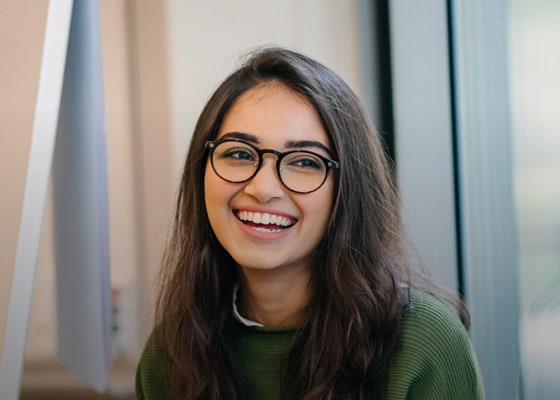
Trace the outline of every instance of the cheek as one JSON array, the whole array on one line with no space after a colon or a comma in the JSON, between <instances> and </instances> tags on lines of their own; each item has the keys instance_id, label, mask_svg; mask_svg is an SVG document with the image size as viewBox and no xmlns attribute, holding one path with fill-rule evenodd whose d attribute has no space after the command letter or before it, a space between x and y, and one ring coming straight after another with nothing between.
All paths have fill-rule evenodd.
<instances>
[{"instance_id":1,"label":"cheek","mask_svg":"<svg viewBox=\"0 0 560 400\"><path fill-rule=\"evenodd\" d=\"M205 167L204 176L204 186L205 200L206 202L207 194L211 188L211 183L212 185L211 178L212 170L209 164L208 162Z\"/></svg>"},{"instance_id":2,"label":"cheek","mask_svg":"<svg viewBox=\"0 0 560 400\"><path fill-rule=\"evenodd\" d=\"M332 184L326 183L324 189L326 190L315 193L315 196L308 198L305 205L307 213L314 227L313 229L321 232L316 232L321 236L325 233L328 222L332 213L333 203L333 189Z\"/></svg>"},{"instance_id":3,"label":"cheek","mask_svg":"<svg viewBox=\"0 0 560 400\"><path fill-rule=\"evenodd\" d=\"M327 217L332 213L334 198L334 182L331 176L325 183L323 187L325 190L320 193L321 198L317 202L322 205L322 209L324 210Z\"/></svg>"},{"instance_id":4,"label":"cheek","mask_svg":"<svg viewBox=\"0 0 560 400\"><path fill-rule=\"evenodd\" d=\"M324 225L323 230L326 231L326 228L333 214L334 200L334 184L331 178L327 183L327 187L328 189L325 194L324 201Z\"/></svg>"},{"instance_id":5,"label":"cheek","mask_svg":"<svg viewBox=\"0 0 560 400\"><path fill-rule=\"evenodd\" d=\"M205 207L209 218L211 223L212 223L216 213L217 208L220 202L220 197L221 191L217 181L217 178L208 163L205 170L204 183L204 195Z\"/></svg>"},{"instance_id":6,"label":"cheek","mask_svg":"<svg viewBox=\"0 0 560 400\"><path fill-rule=\"evenodd\" d=\"M206 164L204 179L204 187L206 202L211 201L215 196L220 194L223 190L223 181L218 177L217 177L209 163Z\"/></svg>"},{"instance_id":7,"label":"cheek","mask_svg":"<svg viewBox=\"0 0 560 400\"><path fill-rule=\"evenodd\" d=\"M217 236L219 231L224 231L230 222L231 213L230 204L231 199L235 196L239 189L235 185L225 182L215 174L211 166L207 165L204 178L204 199L206 211L212 229Z\"/></svg>"}]
</instances>

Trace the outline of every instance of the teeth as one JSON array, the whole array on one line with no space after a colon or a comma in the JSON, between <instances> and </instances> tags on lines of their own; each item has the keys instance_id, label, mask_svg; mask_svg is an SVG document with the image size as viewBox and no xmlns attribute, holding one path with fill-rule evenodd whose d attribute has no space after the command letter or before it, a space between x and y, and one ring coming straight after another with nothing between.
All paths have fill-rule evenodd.
<instances>
[{"instance_id":1,"label":"teeth","mask_svg":"<svg viewBox=\"0 0 560 400\"><path fill-rule=\"evenodd\" d=\"M280 232L281 230L280 228L268 229L262 227L258 227L254 229L258 230L256 231L267 232Z\"/></svg>"},{"instance_id":2,"label":"teeth","mask_svg":"<svg viewBox=\"0 0 560 400\"><path fill-rule=\"evenodd\" d=\"M293 220L289 218L282 216L274 214L253 212L243 211L238 211L237 216L240 220L244 221L251 222L258 224L269 225L276 225L286 227L294 224Z\"/></svg>"}]
</instances>

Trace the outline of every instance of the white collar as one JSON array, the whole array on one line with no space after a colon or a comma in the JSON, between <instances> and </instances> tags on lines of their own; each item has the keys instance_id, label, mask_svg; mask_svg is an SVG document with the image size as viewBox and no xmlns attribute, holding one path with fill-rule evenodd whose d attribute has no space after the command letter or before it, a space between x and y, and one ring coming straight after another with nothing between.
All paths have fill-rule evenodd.
<instances>
[{"instance_id":1,"label":"white collar","mask_svg":"<svg viewBox=\"0 0 560 400\"><path fill-rule=\"evenodd\" d=\"M251 327L264 327L264 325L255 321L254 321L247 319L240 315L240 314L237 307L237 294L239 290L240 286L236 285L234 288L233 295L233 315L235 319L236 319L244 325Z\"/></svg>"}]
</instances>

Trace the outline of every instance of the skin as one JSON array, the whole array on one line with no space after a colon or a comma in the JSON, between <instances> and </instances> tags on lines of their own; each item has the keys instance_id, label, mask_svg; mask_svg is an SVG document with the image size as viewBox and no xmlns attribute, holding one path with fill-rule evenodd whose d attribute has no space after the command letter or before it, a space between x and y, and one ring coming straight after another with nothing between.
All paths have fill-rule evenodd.
<instances>
[{"instance_id":1,"label":"skin","mask_svg":"<svg viewBox=\"0 0 560 400\"><path fill-rule=\"evenodd\" d=\"M297 324L301 317L301 311L307 302L309 277L315 261L314 251L325 233L326 225L332 209L333 187L332 173L320 189L308 194L292 193L281 184L275 170L276 156L268 154L264 158L263 166L254 178L245 183L229 183L216 176L208 160L205 172L205 202L211 226L218 240L238 264L241 274L241 291L238 298L238 307L243 316L267 326L283 326ZM314 144L303 147L329 157L329 140L316 111L306 99L280 84L271 83L254 88L243 94L234 104L226 116L216 139L229 136L247 139L258 147L286 151L294 148L294 141L310 141ZM280 216L290 221L290 227L266 226L255 230L255 224L241 221L236 214L240 210Z\"/></svg>"}]
</instances>

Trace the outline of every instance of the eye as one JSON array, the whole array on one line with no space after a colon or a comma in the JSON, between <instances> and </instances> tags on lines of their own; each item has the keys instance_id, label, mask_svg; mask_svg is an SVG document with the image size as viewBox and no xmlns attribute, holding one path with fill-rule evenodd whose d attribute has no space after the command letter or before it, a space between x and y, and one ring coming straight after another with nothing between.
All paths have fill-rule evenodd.
<instances>
[{"instance_id":1,"label":"eye","mask_svg":"<svg viewBox=\"0 0 560 400\"><path fill-rule=\"evenodd\" d=\"M233 166L238 165L253 165L257 162L259 157L256 151L249 145L235 141L226 141L219 144L216 148L215 152L218 160L223 163L229 164Z\"/></svg>"},{"instance_id":2,"label":"eye","mask_svg":"<svg viewBox=\"0 0 560 400\"><path fill-rule=\"evenodd\" d=\"M285 166L291 169L312 170L324 170L325 168L324 164L321 158L314 154L309 152L296 152L287 156L284 162Z\"/></svg>"},{"instance_id":3,"label":"eye","mask_svg":"<svg viewBox=\"0 0 560 400\"><path fill-rule=\"evenodd\" d=\"M293 163L294 165L306 168L311 168L320 169L321 167L319 163L314 159L308 158L303 158Z\"/></svg>"},{"instance_id":4,"label":"eye","mask_svg":"<svg viewBox=\"0 0 560 400\"><path fill-rule=\"evenodd\" d=\"M255 154L247 149L230 149L222 154L222 158L226 158L233 159L241 161L255 161L256 158Z\"/></svg>"}]
</instances>

